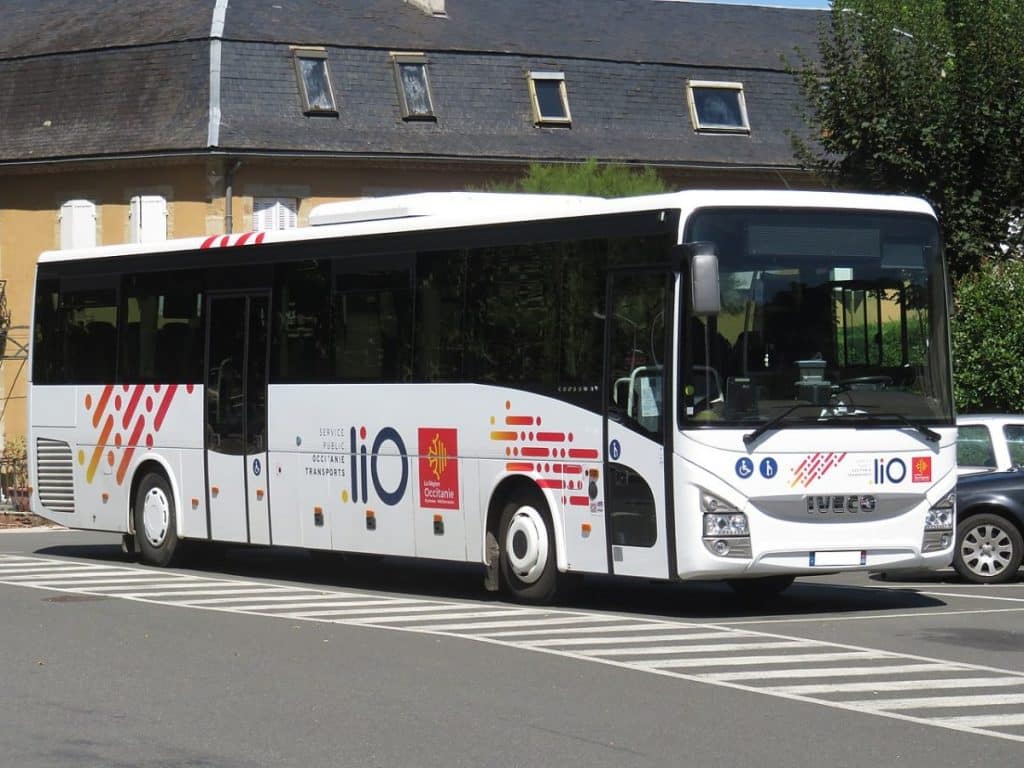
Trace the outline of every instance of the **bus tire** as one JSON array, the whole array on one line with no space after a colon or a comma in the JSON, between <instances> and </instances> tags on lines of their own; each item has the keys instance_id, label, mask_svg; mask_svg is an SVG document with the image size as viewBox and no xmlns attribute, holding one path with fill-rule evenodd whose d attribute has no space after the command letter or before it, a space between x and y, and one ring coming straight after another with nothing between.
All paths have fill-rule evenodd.
<instances>
[{"instance_id":1,"label":"bus tire","mask_svg":"<svg viewBox=\"0 0 1024 768\"><path fill-rule=\"evenodd\" d=\"M136 549L142 561L148 564L164 567L172 564L180 548L176 527L176 513L173 494L168 481L165 476L157 472L148 472L142 478L137 487L133 508L133 519L135 531Z\"/></svg>"},{"instance_id":2,"label":"bus tire","mask_svg":"<svg viewBox=\"0 0 1024 768\"><path fill-rule=\"evenodd\" d=\"M508 595L517 602L536 604L546 604L554 600L558 585L558 576L553 528L550 515L542 495L538 492L525 497L516 497L506 502L500 518L498 544L501 584Z\"/></svg>"},{"instance_id":3,"label":"bus tire","mask_svg":"<svg viewBox=\"0 0 1024 768\"><path fill-rule=\"evenodd\" d=\"M745 600L763 600L773 597L790 587L796 578L791 575L777 575L744 579L733 579L726 581L731 589L741 598Z\"/></svg>"}]
</instances>

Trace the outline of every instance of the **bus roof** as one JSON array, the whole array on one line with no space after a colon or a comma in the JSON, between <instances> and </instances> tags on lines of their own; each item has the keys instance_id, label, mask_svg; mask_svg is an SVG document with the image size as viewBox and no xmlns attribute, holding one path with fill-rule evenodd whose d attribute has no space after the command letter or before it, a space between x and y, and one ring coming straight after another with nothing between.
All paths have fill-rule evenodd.
<instances>
[{"instance_id":1,"label":"bus roof","mask_svg":"<svg viewBox=\"0 0 1024 768\"><path fill-rule=\"evenodd\" d=\"M681 211L684 216L698 208L715 207L827 208L832 209L915 213L936 217L932 207L922 199L908 196L806 191L724 189L720 190L689 190L663 194L609 199L583 196L470 192L437 192L362 199L317 205L310 214L310 226L285 230L223 234L146 243L133 243L74 250L52 250L40 254L39 263L151 254L404 232L663 209Z\"/></svg>"}]
</instances>

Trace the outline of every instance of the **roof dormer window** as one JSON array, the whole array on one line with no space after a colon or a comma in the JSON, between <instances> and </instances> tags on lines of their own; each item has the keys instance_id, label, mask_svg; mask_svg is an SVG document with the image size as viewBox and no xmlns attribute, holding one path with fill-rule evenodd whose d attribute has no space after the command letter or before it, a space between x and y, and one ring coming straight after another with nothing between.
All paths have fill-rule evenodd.
<instances>
[{"instance_id":1,"label":"roof dormer window","mask_svg":"<svg viewBox=\"0 0 1024 768\"><path fill-rule=\"evenodd\" d=\"M537 125L570 126L571 122L564 72L530 72L528 78L534 121Z\"/></svg>"},{"instance_id":2,"label":"roof dormer window","mask_svg":"<svg viewBox=\"0 0 1024 768\"><path fill-rule=\"evenodd\" d=\"M336 116L338 112L329 73L327 55L324 49L294 48L293 53L299 90L302 98L304 115L315 115Z\"/></svg>"},{"instance_id":3,"label":"roof dormer window","mask_svg":"<svg viewBox=\"0 0 1024 768\"><path fill-rule=\"evenodd\" d=\"M403 120L435 120L428 78L426 57L422 54L408 53L393 53L392 57L396 82Z\"/></svg>"},{"instance_id":4,"label":"roof dormer window","mask_svg":"<svg viewBox=\"0 0 1024 768\"><path fill-rule=\"evenodd\" d=\"M692 124L696 131L705 132L749 133L750 129L745 103L742 82L687 81L687 97Z\"/></svg>"}]
</instances>

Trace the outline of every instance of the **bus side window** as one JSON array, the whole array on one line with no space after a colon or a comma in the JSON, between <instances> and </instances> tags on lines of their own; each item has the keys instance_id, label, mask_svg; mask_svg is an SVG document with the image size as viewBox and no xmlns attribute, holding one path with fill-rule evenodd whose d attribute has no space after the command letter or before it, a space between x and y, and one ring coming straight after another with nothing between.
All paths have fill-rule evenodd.
<instances>
[{"instance_id":1,"label":"bus side window","mask_svg":"<svg viewBox=\"0 0 1024 768\"><path fill-rule=\"evenodd\" d=\"M65 361L67 369L64 374L68 380L83 383L114 383L116 375L117 337L117 292L115 288L87 287L80 289L62 286L60 310L66 328L65 345Z\"/></svg>"}]
</instances>

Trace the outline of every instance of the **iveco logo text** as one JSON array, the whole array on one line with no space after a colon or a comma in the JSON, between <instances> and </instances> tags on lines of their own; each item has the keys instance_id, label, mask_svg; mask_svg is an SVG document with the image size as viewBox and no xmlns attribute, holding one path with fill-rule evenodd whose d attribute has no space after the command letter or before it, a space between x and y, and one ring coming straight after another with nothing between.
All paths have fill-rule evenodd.
<instances>
[{"instance_id":1,"label":"iveco logo text","mask_svg":"<svg viewBox=\"0 0 1024 768\"><path fill-rule=\"evenodd\" d=\"M869 495L830 495L826 496L805 496L807 514L846 513L871 512L875 510L877 505L876 497Z\"/></svg>"}]
</instances>

